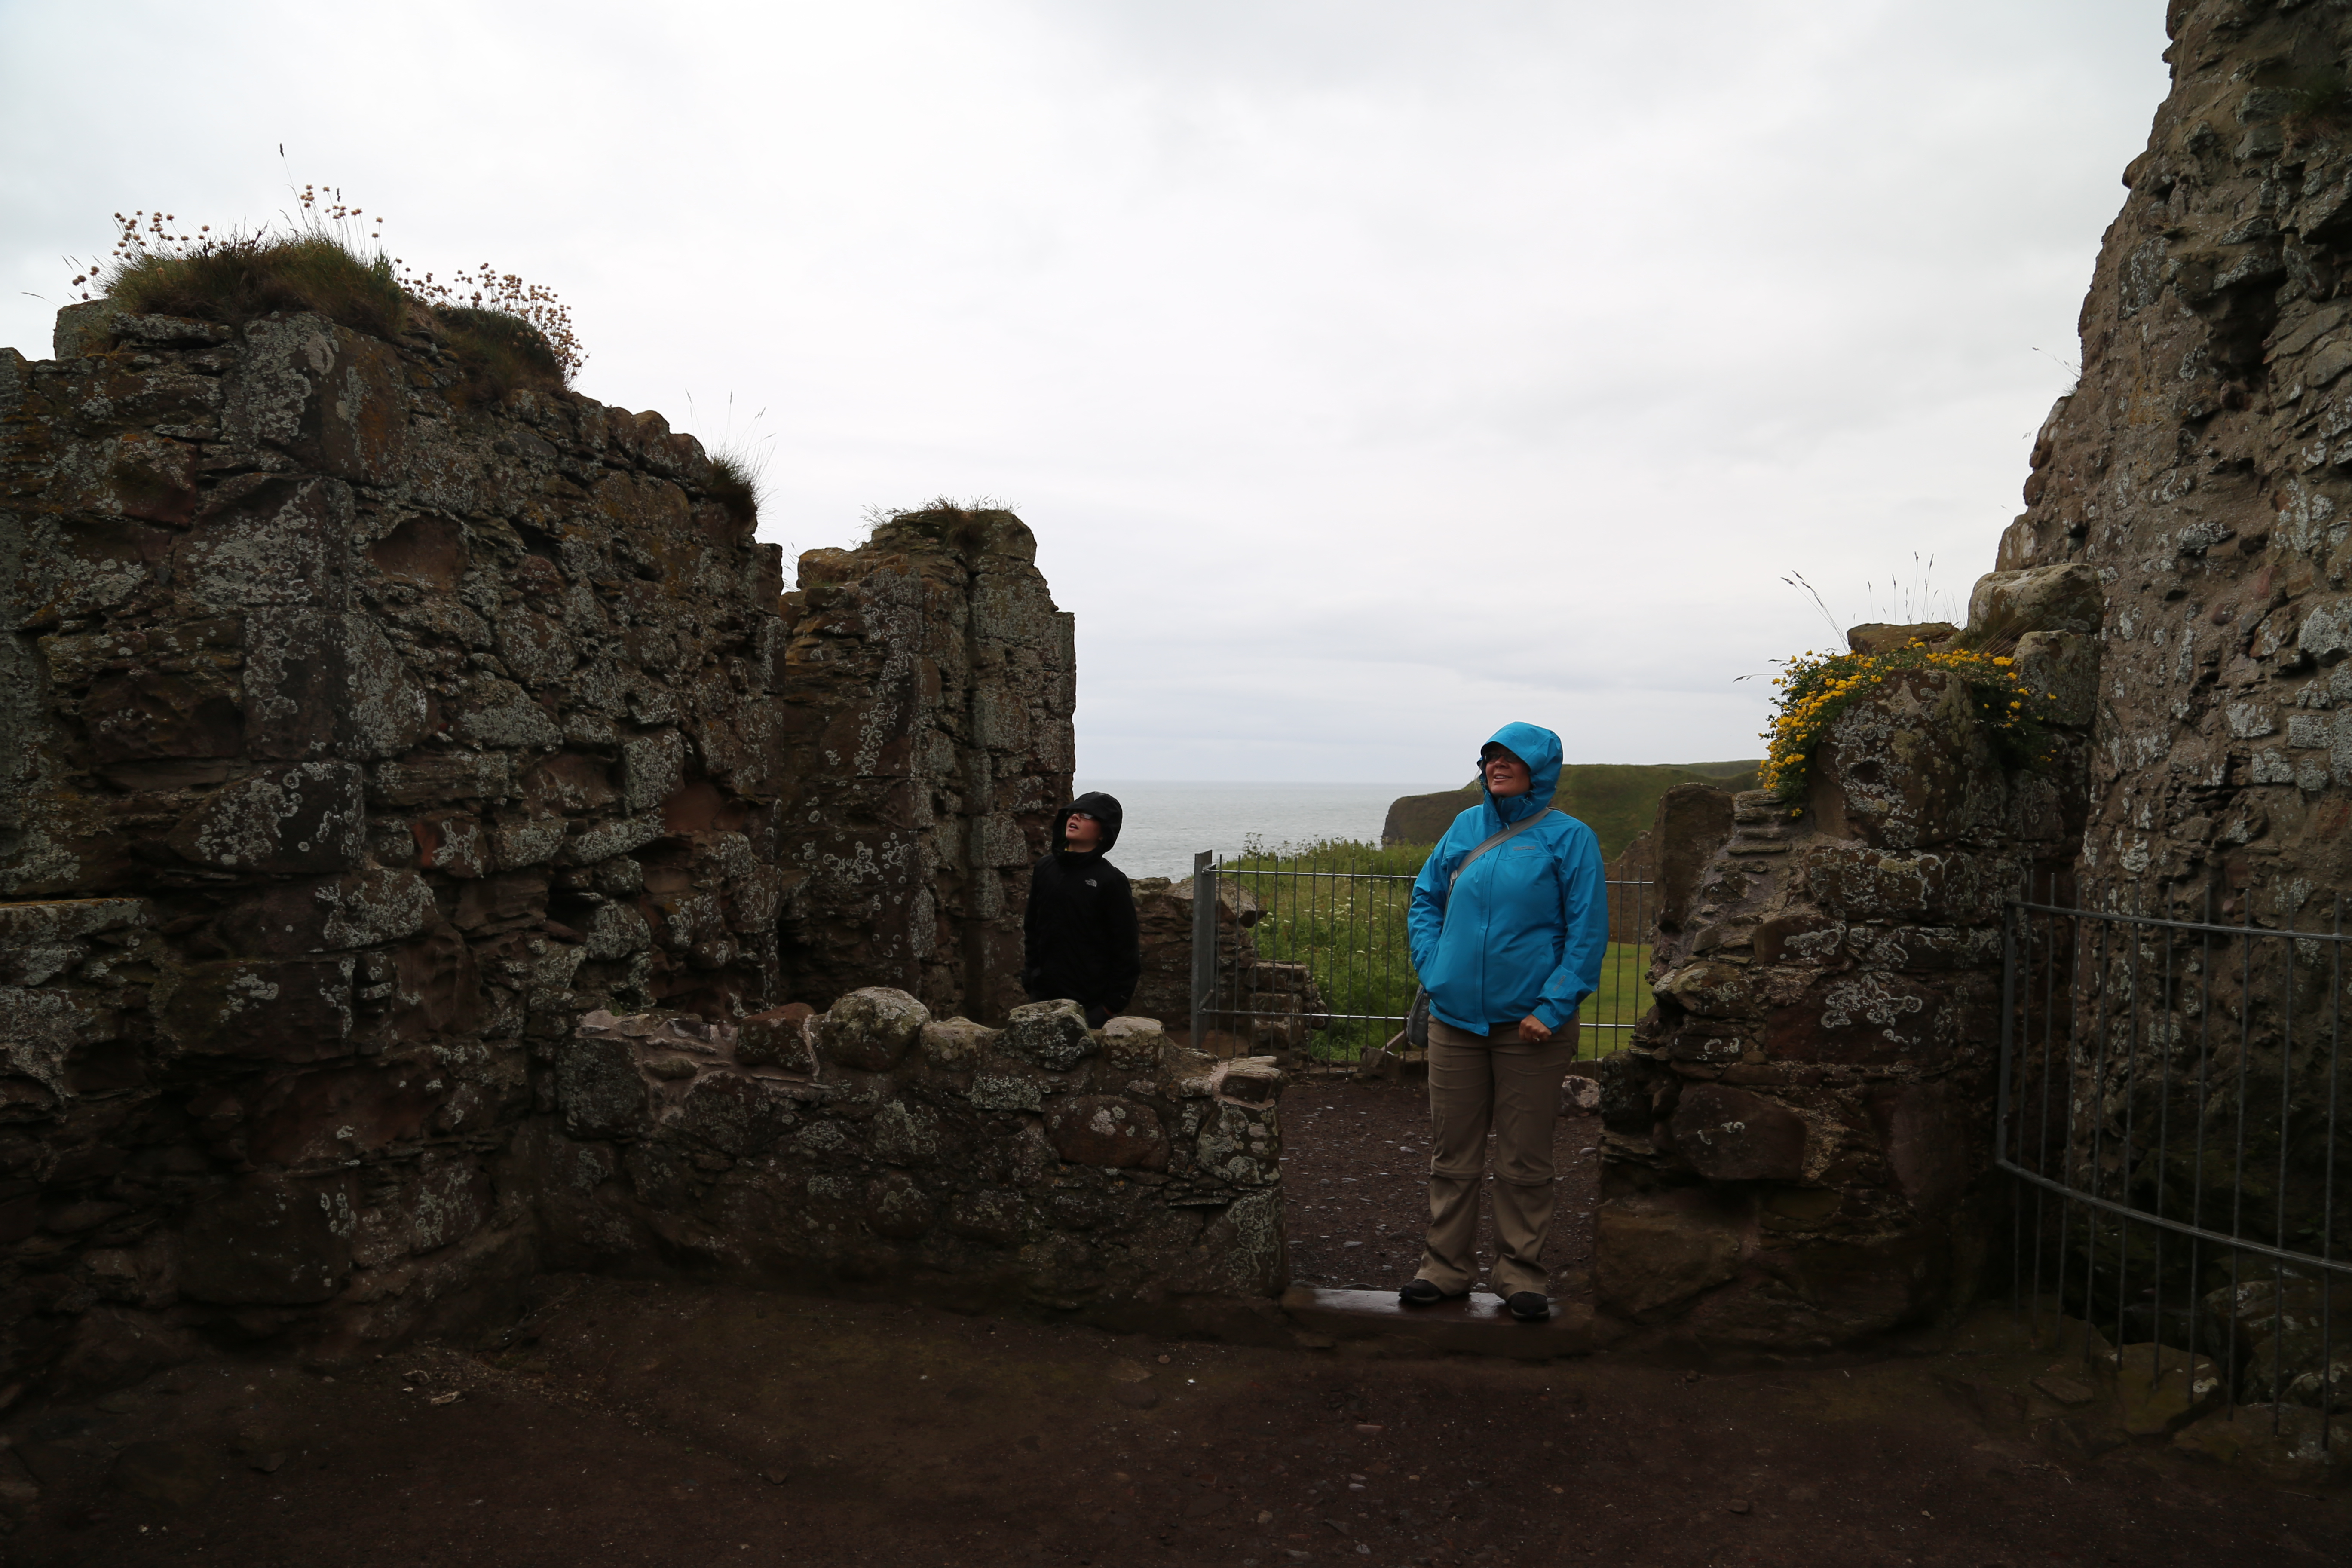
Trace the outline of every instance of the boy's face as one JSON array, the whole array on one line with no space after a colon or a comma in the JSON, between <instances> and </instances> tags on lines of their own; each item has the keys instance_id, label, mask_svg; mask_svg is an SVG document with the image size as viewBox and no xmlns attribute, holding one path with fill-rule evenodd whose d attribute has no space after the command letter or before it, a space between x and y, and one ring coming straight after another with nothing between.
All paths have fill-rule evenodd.
<instances>
[{"instance_id":1,"label":"boy's face","mask_svg":"<svg viewBox=\"0 0 2352 1568\"><path fill-rule=\"evenodd\" d=\"M1093 851L1098 845L1101 836L1101 824L1090 815L1081 812L1068 814L1064 831L1065 844L1070 851L1082 853Z\"/></svg>"}]
</instances>

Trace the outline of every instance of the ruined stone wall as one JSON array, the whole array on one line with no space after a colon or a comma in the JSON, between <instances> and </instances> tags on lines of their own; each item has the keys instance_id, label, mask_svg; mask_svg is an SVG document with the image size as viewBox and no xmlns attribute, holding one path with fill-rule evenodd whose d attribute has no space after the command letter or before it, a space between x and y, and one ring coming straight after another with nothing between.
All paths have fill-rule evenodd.
<instances>
[{"instance_id":1,"label":"ruined stone wall","mask_svg":"<svg viewBox=\"0 0 2352 1568\"><path fill-rule=\"evenodd\" d=\"M1028 529L1010 512L944 510L898 516L857 551L821 550L803 555L797 590L784 596L783 680L789 692L787 769L797 787L784 811L780 848L792 881L784 910L786 988L794 997L821 1002L866 985L888 984L914 992L934 1011L999 1022L1026 999L1020 990L1021 922L1030 867L1049 849L1052 815L1070 798L1076 677L1072 616L1053 607Z\"/></svg>"},{"instance_id":2,"label":"ruined stone wall","mask_svg":"<svg viewBox=\"0 0 2352 1568\"><path fill-rule=\"evenodd\" d=\"M2168 12L2172 83L2142 152L2123 173L2128 195L2105 238L2081 317L2082 380L2053 409L2033 447L2025 508L2000 545L2005 568L2065 561L2095 574L2105 594L2104 662L2079 872L2084 896L2101 907L2228 924L2328 931L2352 878L2352 103L2343 88L2352 15L2337 5L2174 1ZM2267 942L2210 979L2212 1016L2231 1023L2204 1106L2214 1125L2248 1124L2280 1186L2252 1233L2315 1250L2352 1245L2352 1217L2326 1194L2331 1165L2323 1127L2336 1093L2311 1043L2328 1012L2315 963L2289 975L2290 943ZM2076 975L2077 1035L2137 1042L2106 1063L2087 1053L2072 1061L2074 1131L2085 1144L2166 1114L2164 1085L2197 1067L2189 995L2153 1002L2144 1021L2128 1015L2134 990L2118 970ZM2133 1177L2133 1199L2233 1213L2224 1174L2202 1171ZM2168 1258L2167 1294L2219 1289Z\"/></svg>"},{"instance_id":3,"label":"ruined stone wall","mask_svg":"<svg viewBox=\"0 0 2352 1568\"><path fill-rule=\"evenodd\" d=\"M1075 1003L1023 1005L1002 1031L959 1018L939 1021L904 991L876 987L852 993L824 1016L757 1017L733 1026L671 1016L591 1014L557 1056L556 1117L530 1123L518 1142L518 1185L534 1194L550 1258L567 1267L627 1269L660 1260L730 1279L943 1285L961 1301L1024 1302L1163 1322L1192 1298L1270 1300L1288 1281L1279 1178L1278 1071L1267 1058L1219 1061L1170 1042L1155 1019L1120 1016L1092 1034Z\"/></svg>"},{"instance_id":4,"label":"ruined stone wall","mask_svg":"<svg viewBox=\"0 0 2352 1568\"><path fill-rule=\"evenodd\" d=\"M2318 89L2352 48L2352 16L2337 6L2174 0L2168 14L2173 87L2123 180L2130 193L2105 239L2081 318L2082 382L2053 409L2033 447L2024 511L2000 542L2002 568L2077 561L2096 571L2105 592L2105 680L2095 724L2085 874L2140 881L2156 907L2237 919L2249 901L2262 924L2293 924L2348 886L2352 726L2337 710L2351 698L2352 440L2352 300L2343 297L2352 249L2352 110Z\"/></svg>"},{"instance_id":5,"label":"ruined stone wall","mask_svg":"<svg viewBox=\"0 0 2352 1568\"><path fill-rule=\"evenodd\" d=\"M1602 1063L1603 1174L1594 1255L1601 1307L1641 1324L1670 1324L1714 1347L1820 1350L1906 1323L1973 1289L1990 1229L1982 1210L1998 1047L2001 905L2033 874L2054 875L2071 867L2081 828L2083 754L2096 676L2097 589L2086 573L2064 567L1988 580L1987 601L2026 626L2015 658L2029 679L2060 698L2050 763L2026 771L2005 765L1967 691L1950 673L1921 669L1892 678L1840 713L1816 745L1808 801L1794 809L1771 794L1679 786L1662 802L1658 821L1660 916L1651 974L1657 1000L1629 1048Z\"/></svg>"},{"instance_id":6,"label":"ruined stone wall","mask_svg":"<svg viewBox=\"0 0 2352 1568\"><path fill-rule=\"evenodd\" d=\"M0 1384L56 1370L67 1382L108 1382L184 1352L191 1334L352 1347L488 1314L536 1261L541 1217L508 1160L518 1129L558 1111L553 1054L585 1012L684 1012L722 1024L796 994L823 1005L854 984L892 983L985 1016L1000 1013L1018 938L1020 876L1068 770L1069 626L1046 599L1025 528L1007 514L904 519L861 552L816 553L794 595L699 446L662 421L549 390L487 401L424 311L393 342L304 314L235 326L121 313L104 300L61 314L56 359L0 363Z\"/></svg>"}]
</instances>

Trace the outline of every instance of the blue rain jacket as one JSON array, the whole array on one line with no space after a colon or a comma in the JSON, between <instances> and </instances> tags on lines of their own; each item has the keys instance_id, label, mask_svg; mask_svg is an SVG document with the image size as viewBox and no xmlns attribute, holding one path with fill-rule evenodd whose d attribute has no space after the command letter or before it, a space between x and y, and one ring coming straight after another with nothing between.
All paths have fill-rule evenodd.
<instances>
[{"instance_id":1,"label":"blue rain jacket","mask_svg":"<svg viewBox=\"0 0 2352 1568\"><path fill-rule=\"evenodd\" d=\"M1556 1030L1596 988L1609 935L1605 872L1596 837L1586 824L1559 812L1481 856L1449 890L1453 872L1479 843L1529 814L1548 810L1557 788L1563 752L1559 738L1549 729L1513 721L1491 737L1529 765L1531 784L1528 794L1497 801L1492 795L1455 817L1415 880L1408 919L1412 960L1435 1016L1456 1028L1481 1034L1531 1015Z\"/></svg>"}]
</instances>

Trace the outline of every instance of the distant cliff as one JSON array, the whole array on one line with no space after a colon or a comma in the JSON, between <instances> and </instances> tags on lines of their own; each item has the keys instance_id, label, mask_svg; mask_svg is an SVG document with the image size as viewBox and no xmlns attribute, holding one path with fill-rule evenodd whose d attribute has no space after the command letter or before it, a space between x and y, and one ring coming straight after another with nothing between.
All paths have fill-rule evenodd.
<instances>
[{"instance_id":1,"label":"distant cliff","mask_svg":"<svg viewBox=\"0 0 2352 1568\"><path fill-rule=\"evenodd\" d=\"M1654 821L1660 798L1675 784L1699 782L1734 792L1755 787L1756 761L1652 765L1571 764L1564 766L1555 805L1594 828L1605 858L1615 859ZM1382 828L1382 845L1433 844L1454 816L1479 800L1479 787L1475 781L1459 790L1401 797L1391 805Z\"/></svg>"}]
</instances>

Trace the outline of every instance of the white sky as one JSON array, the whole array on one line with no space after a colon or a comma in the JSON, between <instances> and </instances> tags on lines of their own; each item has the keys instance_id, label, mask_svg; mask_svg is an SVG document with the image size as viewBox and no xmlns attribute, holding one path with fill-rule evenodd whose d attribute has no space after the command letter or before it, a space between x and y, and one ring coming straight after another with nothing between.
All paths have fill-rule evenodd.
<instances>
[{"instance_id":1,"label":"white sky","mask_svg":"<svg viewBox=\"0 0 2352 1568\"><path fill-rule=\"evenodd\" d=\"M1448 782L1506 719L1559 729L1575 761L1685 762L1758 755L1769 658L1825 644L1830 628L1781 575L1803 572L1843 622L1957 613L2015 512L2031 436L2063 386L2096 246L2165 85L2161 0L1691 0L1675 7L1505 0L1082 0L636 5L0 4L0 342L44 356L72 256L104 251L112 211L162 205L188 225L263 222L313 180L389 218L386 247L423 270L489 261L561 291L592 354L580 389L722 443L750 438L772 454L763 534L796 550L857 540L864 509L947 495L1009 500L1035 530L1056 600L1078 616L1080 771L1090 777ZM1932 555L1927 605L1902 590Z\"/></svg>"}]
</instances>

